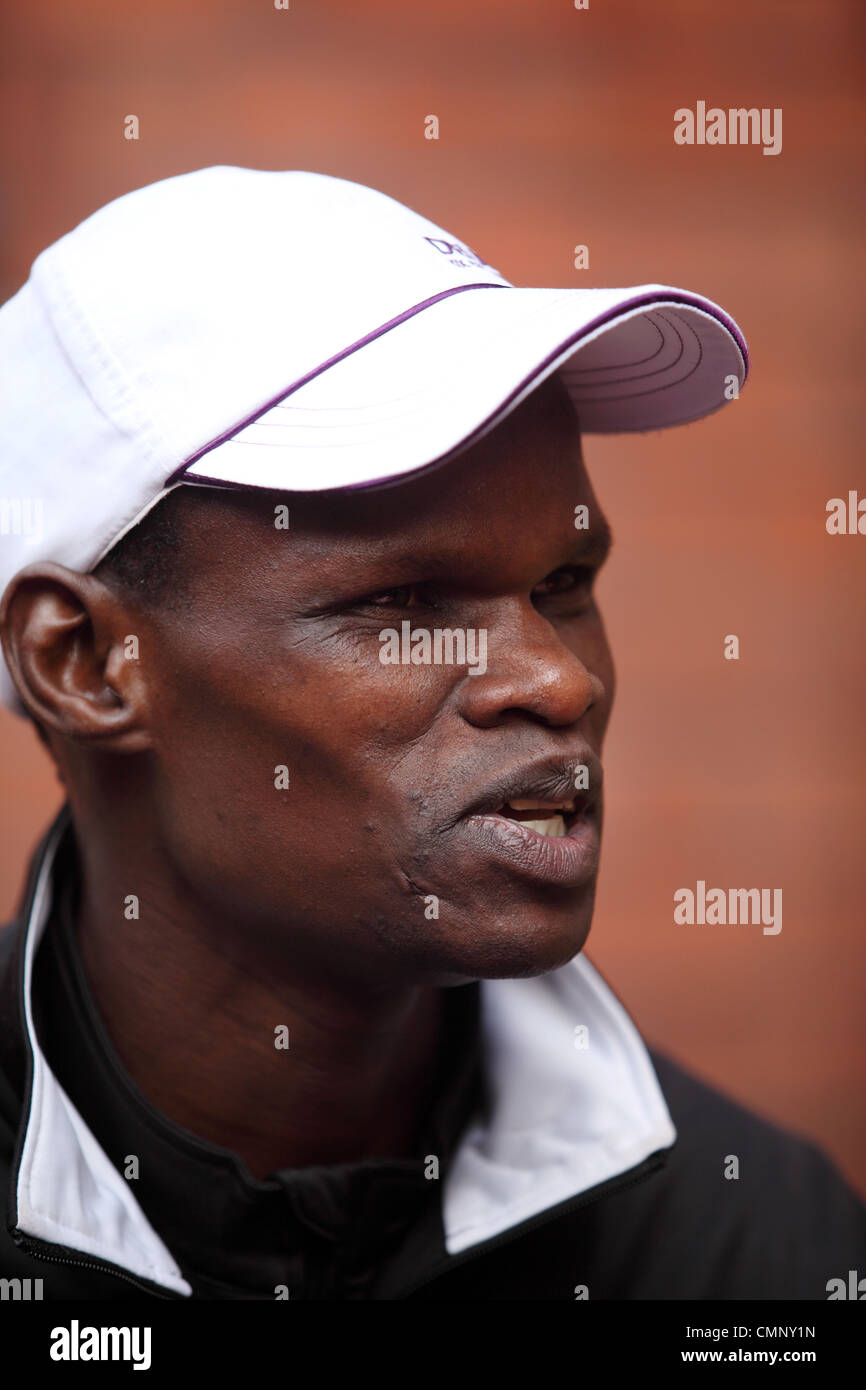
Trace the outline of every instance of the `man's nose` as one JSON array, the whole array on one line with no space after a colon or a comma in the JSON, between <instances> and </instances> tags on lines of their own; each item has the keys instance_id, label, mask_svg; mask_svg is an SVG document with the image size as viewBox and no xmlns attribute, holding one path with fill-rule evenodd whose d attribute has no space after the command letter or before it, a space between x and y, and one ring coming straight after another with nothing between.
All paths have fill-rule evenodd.
<instances>
[{"instance_id":1,"label":"man's nose","mask_svg":"<svg viewBox=\"0 0 866 1390\"><path fill-rule=\"evenodd\" d=\"M562 639L557 630L528 600L510 601L498 608L495 621L488 612L486 670L460 682L461 712L469 722L481 727L492 727L509 712L520 711L552 726L563 726L575 723L594 705L605 698L604 683Z\"/></svg>"}]
</instances>

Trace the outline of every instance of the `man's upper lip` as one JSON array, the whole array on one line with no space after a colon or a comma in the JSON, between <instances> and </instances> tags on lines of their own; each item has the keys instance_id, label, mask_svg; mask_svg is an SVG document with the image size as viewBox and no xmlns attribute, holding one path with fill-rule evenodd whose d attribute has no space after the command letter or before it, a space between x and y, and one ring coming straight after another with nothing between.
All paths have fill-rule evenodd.
<instances>
[{"instance_id":1,"label":"man's upper lip","mask_svg":"<svg viewBox=\"0 0 866 1390\"><path fill-rule=\"evenodd\" d=\"M581 749L569 756L557 755L521 765L493 779L471 799L460 814L460 818L495 813L507 802L513 799L529 800L537 797L539 804L574 801L577 812L596 804L600 794L602 782L602 769L599 759L587 749ZM588 788L575 787L575 776L581 764L588 768Z\"/></svg>"}]
</instances>

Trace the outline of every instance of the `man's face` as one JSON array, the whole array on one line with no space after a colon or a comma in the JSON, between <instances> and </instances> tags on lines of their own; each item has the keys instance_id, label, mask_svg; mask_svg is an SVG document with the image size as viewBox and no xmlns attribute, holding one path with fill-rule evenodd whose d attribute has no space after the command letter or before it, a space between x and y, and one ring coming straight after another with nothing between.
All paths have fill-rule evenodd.
<instances>
[{"instance_id":1,"label":"man's face","mask_svg":"<svg viewBox=\"0 0 866 1390\"><path fill-rule=\"evenodd\" d=\"M477 978L533 975L554 968L578 953L588 935L596 883L601 808L598 760L612 700L614 673L605 633L590 587L598 565L605 559L607 528L580 458L578 423L556 382L547 382L483 440L449 463L397 485L342 494L196 493L188 501L198 510L184 561L190 572L190 600L181 613L137 619L154 754L156 848L176 888L194 892L215 939L233 952L265 962L268 970L387 987L397 982L432 985ZM486 665L382 663L380 632L418 629L486 633ZM565 814L566 839L520 825L528 817L562 832L555 805L577 800ZM276 529L275 506L290 504L290 529ZM575 528L576 507L588 507L588 527Z\"/></svg>"}]
</instances>

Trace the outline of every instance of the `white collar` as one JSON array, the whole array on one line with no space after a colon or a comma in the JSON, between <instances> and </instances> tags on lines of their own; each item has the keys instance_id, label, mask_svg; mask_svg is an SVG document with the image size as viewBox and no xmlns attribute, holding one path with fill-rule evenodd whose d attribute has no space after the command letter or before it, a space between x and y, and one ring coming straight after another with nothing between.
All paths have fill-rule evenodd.
<instances>
[{"instance_id":1,"label":"white collar","mask_svg":"<svg viewBox=\"0 0 866 1390\"><path fill-rule=\"evenodd\" d=\"M623 1173L675 1142L676 1133L646 1047L630 1018L590 962L582 954L561 968L533 979L482 981L481 995L484 1072L490 1100L490 1115L469 1123L443 1181L442 1206L447 1253L456 1255ZM31 1005L33 961L51 911L54 859L66 821L60 816L45 847L25 928L24 996L26 1023L33 1060L33 1085L17 1180L17 1227L25 1234L88 1254L180 1294L192 1293L171 1253L147 1219L130 1186L108 1158L52 1072L38 1042Z\"/></svg>"}]
</instances>

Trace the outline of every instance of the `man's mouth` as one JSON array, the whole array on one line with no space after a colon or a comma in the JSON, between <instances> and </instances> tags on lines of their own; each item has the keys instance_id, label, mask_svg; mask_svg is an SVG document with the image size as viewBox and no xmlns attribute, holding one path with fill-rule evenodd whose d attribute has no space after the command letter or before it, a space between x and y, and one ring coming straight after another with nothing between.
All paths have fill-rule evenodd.
<instances>
[{"instance_id":1,"label":"man's mouth","mask_svg":"<svg viewBox=\"0 0 866 1390\"><path fill-rule=\"evenodd\" d=\"M468 849L471 844L481 861L488 861L525 878L563 886L585 886L597 872L600 831L601 764L586 747L567 762L561 755L506 772L470 802L455 825Z\"/></svg>"},{"instance_id":2,"label":"man's mouth","mask_svg":"<svg viewBox=\"0 0 866 1390\"><path fill-rule=\"evenodd\" d=\"M568 761L560 755L510 770L493 780L464 807L463 816L479 816L517 821L538 833L558 839L566 836L580 818L594 808L600 797L602 778L601 763L584 745Z\"/></svg>"},{"instance_id":3,"label":"man's mouth","mask_svg":"<svg viewBox=\"0 0 866 1390\"><path fill-rule=\"evenodd\" d=\"M542 802L537 799L524 799L516 798L505 802L493 814L517 821L539 834L559 838L567 835L577 813L575 798L562 801Z\"/></svg>"}]
</instances>

